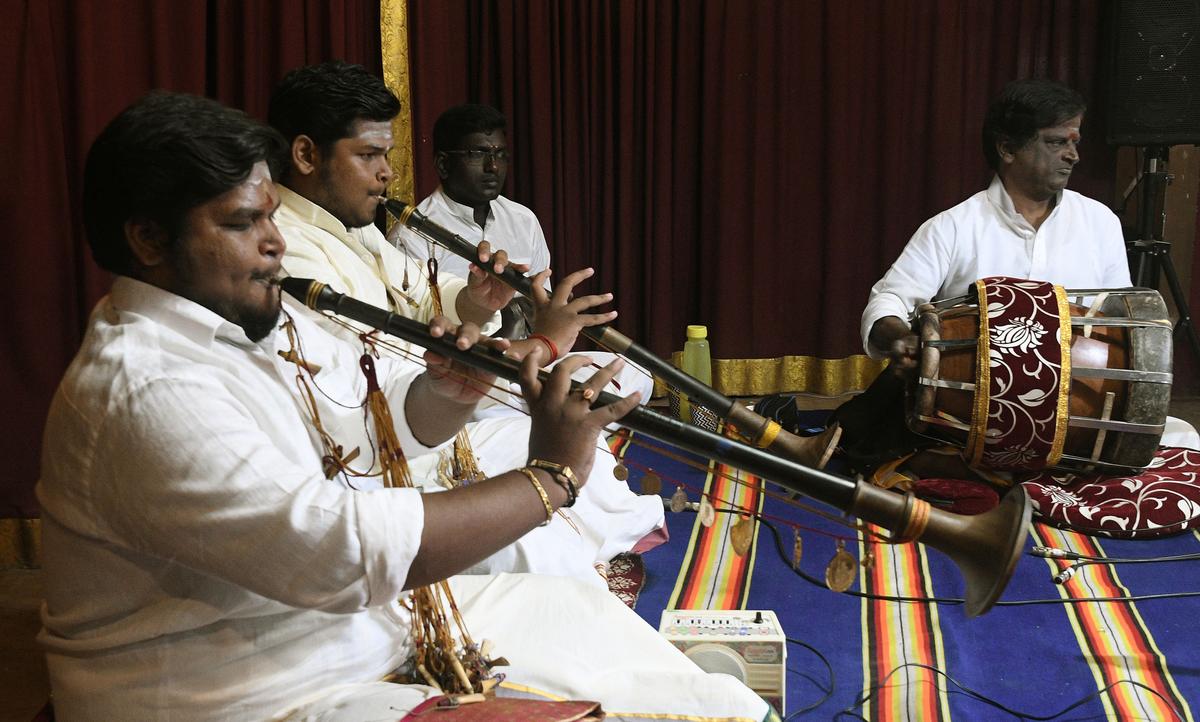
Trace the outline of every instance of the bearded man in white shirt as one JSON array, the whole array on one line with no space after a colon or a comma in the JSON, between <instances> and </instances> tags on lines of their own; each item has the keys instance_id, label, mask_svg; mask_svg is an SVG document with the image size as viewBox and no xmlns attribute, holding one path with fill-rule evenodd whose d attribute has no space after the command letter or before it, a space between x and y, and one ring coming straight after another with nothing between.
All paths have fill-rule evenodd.
<instances>
[{"instance_id":1,"label":"bearded man in white shirt","mask_svg":"<svg viewBox=\"0 0 1200 722\"><path fill-rule=\"evenodd\" d=\"M300 68L289 73L272 93L268 119L290 144L280 189L281 205L276 220L289 245L282 266L292 276L316 279L357 299L426 322L433 313L433 296L423 267L390 245L372 221L392 174L386 156L393 146L390 122L401 106L383 82L360 66L333 62ZM572 508L471 568L471 573L528 572L570 576L604 588L604 565L619 553L650 548L664 539L663 504L657 495L638 496L612 474L617 461L602 443L595 452L592 483ZM612 299L610 294L570 296L575 285L591 275L589 270L568 274L550 295L541 288L546 275L537 276L539 327L561 349L571 348L581 327L613 320L616 312L590 313L591 309ZM530 426L527 416L512 414L474 421L466 426L473 455L484 475L506 470L522 460ZM474 267L467 278L445 277L440 282L443 306L453 322L455 309L479 321L505 304L513 294L493 277ZM454 449L413 461L418 476L431 489L452 486L463 481L454 477ZM537 340L512 341L508 353L520 359L530 353L546 354L547 345ZM335 335L356 344L358 331L317 315L315 320ZM407 351L402 343L382 351L403 360ZM508 260L501 250L493 260L499 267ZM485 323L485 333L496 327Z\"/></svg>"},{"instance_id":2,"label":"bearded man in white shirt","mask_svg":"<svg viewBox=\"0 0 1200 722\"><path fill-rule=\"evenodd\" d=\"M118 276L92 315L82 348L68 370L49 411L38 494L42 510L46 589L42 635L59 720L397 719L438 692L429 687L381 681L412 655L411 615L396 601L406 590L446 578L537 526L569 499L569 489L535 462L460 489L429 495L414 489L356 490L326 475L330 444L359 443L367 383L358 369L359 350L339 341L281 302L278 278L285 243L272 219L279 202L268 161L285 146L277 134L240 113L195 96L162 93L149 96L121 113L98 137L87 158L83 197L85 227L97 263ZM566 579L511 575L450 580L459 608L476 639L491 638L512 664L502 690L531 688L640 711L763 717L767 705L730 677L704 674L611 595ZM379 359L375 372L394 414L396 439L409 455L444 444L470 415L479 395L459 379L485 385L491 378L428 353L429 372ZM591 411L585 394L568 394L570 365L540 383L532 355L521 369L535 422L527 453L578 469L585 484L599 430L637 404L637 396ZM478 327L468 324L457 330L461 349L481 338ZM606 369L586 386L594 395L616 369ZM434 337L453 329L444 317L430 324Z\"/></svg>"}]
</instances>

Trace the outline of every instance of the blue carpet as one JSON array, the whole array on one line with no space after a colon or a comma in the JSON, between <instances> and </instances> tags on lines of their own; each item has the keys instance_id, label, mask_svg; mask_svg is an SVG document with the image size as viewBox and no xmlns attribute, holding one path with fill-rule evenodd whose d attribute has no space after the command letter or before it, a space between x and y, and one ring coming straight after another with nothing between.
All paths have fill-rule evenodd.
<instances>
[{"instance_id":1,"label":"blue carpet","mask_svg":"<svg viewBox=\"0 0 1200 722\"><path fill-rule=\"evenodd\" d=\"M982 617L967 619L960 604L937 604L941 668L962 686L1029 716L1022 717L985 704L941 676L938 686L949 691L938 701L935 718L967 720L1043 719L1096 720L1172 719L1172 708L1182 719L1193 720L1190 705L1200 699L1200 645L1195 623L1200 617L1200 597L1151 600L1113 606L1141 621L1138 629L1117 629L1111 619L1095 621L1098 636L1134 640L1148 651L1140 656L1124 649L1105 658L1112 677L1092 663L1102 650L1088 650L1075 631L1085 624L1069 615L1046 559L1023 555L1000 604ZM789 639L786 715L821 703L803 719L835 719L843 709L850 715L842 718L901 719L924 722L929 712L918 707L864 708L859 699L883 681L865 676L865 655L882 643L864 632L864 601L803 580L777 551L770 529L759 527L757 555L746 608L775 610ZM667 513L671 541L645 554L646 582L635 611L656 629L674 587L696 517L695 513ZM801 571L823 581L825 567L836 551L834 536L853 536L852 530L770 497L763 514L785 520L776 524L787 556L791 554L794 527L800 526L804 547ZM1200 592L1200 567L1194 562L1085 567L1078 577L1098 578L1112 568L1130 595ZM669 498L678 482L695 489L703 487L704 472L658 453L658 443L638 435L626 452L634 488L647 467L663 478L662 496ZM1146 557L1200 552L1200 538L1191 532L1166 539L1143 541L1099 540L1108 557ZM927 563L934 594L949 599L963 596L963 579L948 557L929 549ZM1165 680L1168 702L1127 682L1146 670ZM901 648L929 643L925 636L903 629L889 642ZM902 692L908 670L899 670L887 681ZM1049 604L1004 606L1008 601L1050 599ZM1116 683L1112 695L1098 695L1098 689ZM670 453L699 461L695 456L671 448ZM1087 602L1073 607L1093 610L1102 606ZM861 578L849 590L860 590Z\"/></svg>"}]
</instances>

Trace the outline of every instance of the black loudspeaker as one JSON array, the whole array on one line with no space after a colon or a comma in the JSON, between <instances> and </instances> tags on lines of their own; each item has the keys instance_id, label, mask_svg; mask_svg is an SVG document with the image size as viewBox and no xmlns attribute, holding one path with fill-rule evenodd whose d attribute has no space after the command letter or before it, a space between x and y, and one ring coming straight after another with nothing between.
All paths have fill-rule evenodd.
<instances>
[{"instance_id":1,"label":"black loudspeaker","mask_svg":"<svg viewBox=\"0 0 1200 722\"><path fill-rule=\"evenodd\" d=\"M1115 0L1113 4L1112 29L1110 104L1108 142L1117 145L1155 145L1200 144L1200 0Z\"/></svg>"}]
</instances>

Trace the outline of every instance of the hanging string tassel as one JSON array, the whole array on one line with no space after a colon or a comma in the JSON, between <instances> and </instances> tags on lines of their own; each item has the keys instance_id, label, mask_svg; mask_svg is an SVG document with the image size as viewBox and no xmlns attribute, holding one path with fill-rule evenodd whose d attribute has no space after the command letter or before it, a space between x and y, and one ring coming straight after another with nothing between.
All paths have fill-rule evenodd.
<instances>
[{"instance_id":1,"label":"hanging string tassel","mask_svg":"<svg viewBox=\"0 0 1200 722\"><path fill-rule=\"evenodd\" d=\"M456 436L453 446L453 454L450 460L442 459L445 463L439 464L439 477L445 487L450 488L472 483L484 478L466 430L460 430ZM435 315L444 315L445 311L438 281L438 260L430 254L427 264L427 279Z\"/></svg>"},{"instance_id":2,"label":"hanging string tassel","mask_svg":"<svg viewBox=\"0 0 1200 722\"><path fill-rule=\"evenodd\" d=\"M403 680L427 684L447 694L468 694L482 691L491 666L484 658L470 636L446 581L413 589L406 607L412 612L412 633L415 653L410 663L416 678ZM394 429L394 423L387 400L378 383L373 358L365 353L359 362L367 381L367 405L374 422L384 486L388 488L412 488L413 484L410 471Z\"/></svg>"}]
</instances>

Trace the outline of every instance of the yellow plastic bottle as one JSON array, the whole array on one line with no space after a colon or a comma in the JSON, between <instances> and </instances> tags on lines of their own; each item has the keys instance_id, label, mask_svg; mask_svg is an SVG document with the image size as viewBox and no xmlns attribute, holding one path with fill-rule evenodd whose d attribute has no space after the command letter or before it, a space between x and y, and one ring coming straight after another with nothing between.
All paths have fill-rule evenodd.
<instances>
[{"instance_id":1,"label":"yellow plastic bottle","mask_svg":"<svg viewBox=\"0 0 1200 722\"><path fill-rule=\"evenodd\" d=\"M707 327L703 325L688 325L686 332L687 338L685 342L682 357L682 370L689 375L710 386L712 382L711 369L711 359L709 343L707 339ZM680 396L679 411L680 419L687 423L693 423L691 405L686 395L681 392Z\"/></svg>"}]
</instances>

